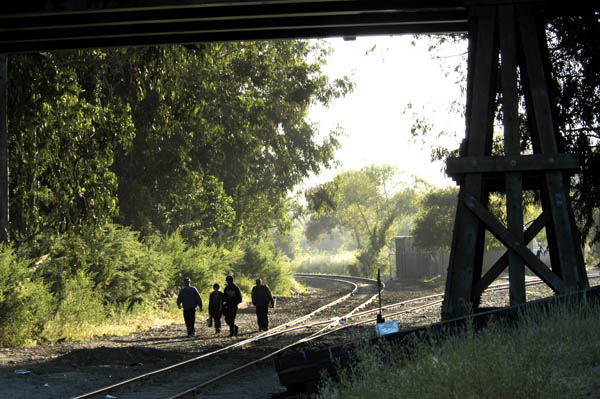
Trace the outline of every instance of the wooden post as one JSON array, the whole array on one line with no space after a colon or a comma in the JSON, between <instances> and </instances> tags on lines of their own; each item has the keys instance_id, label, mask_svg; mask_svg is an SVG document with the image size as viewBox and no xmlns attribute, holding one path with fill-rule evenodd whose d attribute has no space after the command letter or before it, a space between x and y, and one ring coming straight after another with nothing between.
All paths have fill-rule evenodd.
<instances>
[{"instance_id":1,"label":"wooden post","mask_svg":"<svg viewBox=\"0 0 600 399\"><path fill-rule=\"evenodd\" d=\"M511 4L499 7L499 27L502 62L501 66L502 106L504 118L504 141L505 153L510 156L520 156L520 139L518 109L517 74L516 30L514 8ZM506 176L507 221L509 230L513 235L517 243L524 245L523 222L522 187L522 172L508 172ZM510 292L510 305L516 305L525 302L526 297L525 286L525 266L523 260L513 251L508 252Z\"/></svg>"},{"instance_id":2,"label":"wooden post","mask_svg":"<svg viewBox=\"0 0 600 399\"><path fill-rule=\"evenodd\" d=\"M466 156L487 156L491 151L493 110L496 90L497 52L495 37L496 23L496 7L482 7L474 11L478 17L471 19L469 51L469 66L467 110ZM468 208L464 201L467 196L487 205L487 194L481 173L470 173L465 175L459 191L459 197L453 235L445 294L442 310L443 317L450 318L467 313L474 307L477 299L472 297L472 288L481 272L485 231L482 223Z\"/></svg>"},{"instance_id":3,"label":"wooden post","mask_svg":"<svg viewBox=\"0 0 600 399\"><path fill-rule=\"evenodd\" d=\"M534 17L533 8L522 6L518 15L524 61L522 67L525 77L527 111L530 118L534 139L537 146L534 151L542 153L557 153L556 133L552 120L552 115L546 76L548 72L544 70L541 43L545 38L539 36L538 22ZM545 206L550 209L552 223L548 226L547 231L550 251L554 253L556 261L553 265L553 269L560 277L564 278L570 290L575 290L580 282L577 277L581 274L576 270L585 266L577 265L579 258L577 251L581 252L581 248L577 248L578 241L575 237L579 234L570 216L568 191L564 181L563 174L559 171L549 171L545 173L545 183L542 190Z\"/></svg>"},{"instance_id":4,"label":"wooden post","mask_svg":"<svg viewBox=\"0 0 600 399\"><path fill-rule=\"evenodd\" d=\"M8 55L4 54L0 54L0 242L4 243L8 243L9 239L8 233L9 223L9 191L8 146L7 106L8 64Z\"/></svg>"},{"instance_id":5,"label":"wooden post","mask_svg":"<svg viewBox=\"0 0 600 399\"><path fill-rule=\"evenodd\" d=\"M548 71L544 69L545 43L540 16L535 13L536 8L526 2L519 2L514 4L492 3L472 7L470 15L469 72L467 87L466 137L461 148L460 158L448 159L446 172L460 184L460 188L442 316L445 320L461 316L479 309L480 295L508 267L510 286L510 305L525 303L525 265L556 292L562 294L589 287L577 230L569 203L567 174L578 167L578 157L558 152L550 98L548 91ZM517 88L517 67L521 72L521 81L525 94L527 117L531 132L534 154L520 154L519 98ZM494 111L498 76L500 78L504 131L504 156L492 156L492 148ZM486 229L505 245L508 251L486 274L482 275L484 236ZM539 190L541 194L543 213L525 232L523 224L523 189ZM542 228L546 228L552 264L551 270L536 257L526 246ZM507 226L503 225L487 208L488 194L493 191L506 192L507 210Z\"/></svg>"}]
</instances>

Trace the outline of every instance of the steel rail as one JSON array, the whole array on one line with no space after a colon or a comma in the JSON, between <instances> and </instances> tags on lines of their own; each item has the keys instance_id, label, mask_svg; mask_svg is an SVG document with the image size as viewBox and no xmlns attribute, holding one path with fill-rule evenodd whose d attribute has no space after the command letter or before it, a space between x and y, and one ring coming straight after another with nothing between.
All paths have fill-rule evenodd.
<instances>
[{"instance_id":1,"label":"steel rail","mask_svg":"<svg viewBox=\"0 0 600 399\"><path fill-rule=\"evenodd\" d=\"M422 297L415 298L408 300L386 305L381 307L381 310L390 309L406 305L412 303L430 299L440 298L445 295L441 293ZM440 300L428 304L393 313L387 313L387 317L399 314L406 313L428 307L443 302ZM492 285L485 290L483 294L508 289L511 285L508 283L501 283L499 284ZM347 318L351 319L356 317L360 317L381 311L379 308L375 308L348 316ZM525 283L525 286L532 286L545 284L541 279L535 278ZM359 324L364 324L367 322L376 321L377 318L367 319L367 320L354 323L344 326L344 328ZM321 324L325 324L329 321L322 321L308 325L299 327L302 328L306 328ZM600 272L588 276L589 279L600 278Z\"/></svg>"},{"instance_id":2,"label":"steel rail","mask_svg":"<svg viewBox=\"0 0 600 399\"><path fill-rule=\"evenodd\" d=\"M369 319L358 321L350 324L344 325L334 330L324 332L319 335L315 335L312 339L319 338L341 330L347 328L372 322L377 321L377 318L369 318ZM386 317L389 317L412 312L418 310L437 305L442 303L443 299L396 312L387 314ZM397 307L416 302L429 299L433 299L444 296L444 294L436 294L428 296L416 298L382 307L382 309ZM483 293L505 290L510 287L510 283L503 283L491 286ZM526 286L540 285L545 284L541 279L537 278L525 283ZM374 309L359 313L352 316L350 318L363 316L372 313L378 312L380 309ZM600 278L600 272L594 275L588 275L588 279Z\"/></svg>"},{"instance_id":3,"label":"steel rail","mask_svg":"<svg viewBox=\"0 0 600 399\"><path fill-rule=\"evenodd\" d=\"M358 285L350 281L346 280L342 280L337 278L339 276L335 276L335 278L322 276L318 276L298 275L298 277L303 278L313 278L326 279L328 280L342 282L354 285L354 289L350 293L343 296L336 300L321 307L306 315L294 320L277 327L291 326L310 318L316 314L347 299L355 294L358 289ZM271 330L278 329L276 327Z\"/></svg>"},{"instance_id":4,"label":"steel rail","mask_svg":"<svg viewBox=\"0 0 600 399\"><path fill-rule=\"evenodd\" d=\"M261 362L272 358L282 352L293 347L341 330L350 327L376 320L376 318L347 325L340 325L339 322L342 318L336 318L337 322L335 325L340 327L330 329L329 325L308 337L302 338L294 342L276 350L258 359L245 364L211 379L193 387L185 391L170 397L167 399L180 399L192 397L199 393L205 388L227 377L242 371ZM351 314L356 310L365 305L360 305L347 314L345 318L351 318L356 315ZM432 306L432 304L427 304L411 309L406 310L403 312L407 312L419 309L426 306ZM327 323L327 321L314 323L314 325ZM369 298L368 302L372 301L376 296ZM435 304L443 302L440 300L433 303Z\"/></svg>"},{"instance_id":5,"label":"steel rail","mask_svg":"<svg viewBox=\"0 0 600 399\"><path fill-rule=\"evenodd\" d=\"M314 323L309 326L300 326L293 329L307 328L322 324L328 325L310 336L301 338L258 359L251 361L208 380L187 390L170 397L168 399L179 399L193 397L207 387L227 377L245 370L264 361L272 358L282 352L295 346L305 343L334 331L337 331L342 328L335 329L335 326L340 325L340 320L350 317L358 310L374 300L379 294L375 294L342 317L338 317L328 320ZM311 278L321 278L320 276L316 276L310 275ZM374 280L361 278L370 282L375 282ZM282 333L284 331L274 334L275 336ZM325 330L331 330L324 334ZM334 328L334 330L329 329Z\"/></svg>"},{"instance_id":6,"label":"steel rail","mask_svg":"<svg viewBox=\"0 0 600 399\"><path fill-rule=\"evenodd\" d=\"M351 319L356 312L373 301L377 298L379 294L375 294L366 301L362 303L348 313L343 316L334 318L324 327L307 337L301 339L300 342L307 342L321 335L324 331L331 330L335 330L336 326L344 324L346 319Z\"/></svg>"},{"instance_id":7,"label":"steel rail","mask_svg":"<svg viewBox=\"0 0 600 399\"><path fill-rule=\"evenodd\" d=\"M327 323L327 326L312 334L276 350L260 358L228 371L176 395L169 399L191 397L205 388L231 375L235 374L264 361L272 358L285 350L339 331L347 328L372 322L378 319L370 318L345 325L345 320L363 316L380 311L378 308L356 313L355 312L374 300L378 295L378 293L343 316L273 332L275 330L298 323L307 319L307 315L273 328L268 333L264 332L253 337L168 367L148 373L96 391L88 394L73 398L78 399L97 397L97 394L102 394L125 386L137 381L144 380L193 362L227 350L242 346L265 339L275 337L282 334L302 329L307 329ZM339 279L338 277L350 278L346 276L316 275L309 274L302 275L296 277L305 278L316 278L342 282L355 285L353 291L310 313L313 316L323 310L341 302L341 298L347 298L357 292L357 285L349 281ZM442 297L445 294L436 294L428 296L416 298L385 306L380 309L389 309L420 301ZM440 304L442 300L432 302L385 315L388 317L411 312ZM510 283L502 283L488 287L483 293L509 289ZM537 279L526 282L525 286L539 285L544 283ZM374 280L351 277L354 279L374 282ZM600 274L590 276L588 278L599 278Z\"/></svg>"},{"instance_id":8,"label":"steel rail","mask_svg":"<svg viewBox=\"0 0 600 399\"><path fill-rule=\"evenodd\" d=\"M410 300L399 302L400 303L389 304L381 307L381 310L385 310L405 305L411 303L434 298L442 297L445 295L442 293L438 294L435 294L428 296L410 299ZM489 286L483 293L483 294L499 290L503 290L509 288L510 283L501 283ZM525 286L528 286L545 284L541 279L536 278L529 281L525 282ZM354 315L355 317L377 312L380 310L378 309L371 309ZM600 278L600 272L596 273L587 275L589 279Z\"/></svg>"},{"instance_id":9,"label":"steel rail","mask_svg":"<svg viewBox=\"0 0 600 399\"><path fill-rule=\"evenodd\" d=\"M300 328L284 329L278 332L273 332L284 327L297 324L332 306L344 301L355 294L358 288L357 284L350 281L344 280L337 278L342 276L329 277L325 276L301 276L308 278L316 278L345 283L353 287L350 292L323 306L306 315L278 326L274 327L268 332L264 332L252 337L221 348L169 366L136 376L126 380L86 393L74 397L71 399L87 399L103 397L110 392L114 392L139 382L148 380L183 367L188 366L198 361L220 353L225 351L230 350L264 339L283 334L283 333L299 329Z\"/></svg>"},{"instance_id":10,"label":"steel rail","mask_svg":"<svg viewBox=\"0 0 600 399\"><path fill-rule=\"evenodd\" d=\"M324 327L324 330L330 328L336 324L344 323L345 319L350 318L360 309L365 306L374 301L380 294L379 293L374 295L366 301L362 303L357 307L350 312L345 315L344 316L332 319L331 326ZM367 282L375 282L375 280L367 278L361 277L351 277L354 279ZM300 277L309 276L313 277L320 275L306 274L295 274ZM382 292L385 288L385 283L381 282L382 286ZM373 312L378 310L376 309L368 312ZM335 277L341 277L340 275ZM322 324L326 324L324 321Z\"/></svg>"}]
</instances>

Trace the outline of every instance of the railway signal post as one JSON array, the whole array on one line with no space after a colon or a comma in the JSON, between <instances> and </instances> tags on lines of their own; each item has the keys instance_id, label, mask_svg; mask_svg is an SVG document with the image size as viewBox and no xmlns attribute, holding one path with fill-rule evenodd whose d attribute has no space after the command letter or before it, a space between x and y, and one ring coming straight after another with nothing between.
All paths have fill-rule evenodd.
<instances>
[{"instance_id":1,"label":"railway signal post","mask_svg":"<svg viewBox=\"0 0 600 399\"><path fill-rule=\"evenodd\" d=\"M382 302L381 291L382 285L381 278L380 269L378 269L377 280L378 292L379 308L379 312L377 316L377 323L382 323L385 321L382 314Z\"/></svg>"}]
</instances>

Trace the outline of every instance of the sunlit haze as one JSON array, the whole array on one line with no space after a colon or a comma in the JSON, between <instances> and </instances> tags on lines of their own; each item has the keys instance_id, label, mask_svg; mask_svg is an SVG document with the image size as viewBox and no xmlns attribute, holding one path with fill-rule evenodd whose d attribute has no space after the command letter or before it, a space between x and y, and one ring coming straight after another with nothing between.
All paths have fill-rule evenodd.
<instances>
[{"instance_id":1,"label":"sunlit haze","mask_svg":"<svg viewBox=\"0 0 600 399\"><path fill-rule=\"evenodd\" d=\"M352 77L356 85L354 92L344 98L335 101L327 108L314 106L310 113L310 119L318 124L321 133L325 134L339 124L344 130L346 135L341 138L342 146L336 153L336 158L342 163L338 169L324 172L308 181L305 186L311 186L329 180L339 172L363 167L373 164L385 164L398 166L408 181L413 174L439 186L453 185L453 181L444 175L441 162L430 162L431 141L441 142L432 136L427 143L415 142L410 133L414 112L435 123L435 130L457 131L457 138L444 139L443 143L450 148L457 148L464 134L464 121L462 116L450 112L450 102L461 97L460 88L456 81L456 75L444 76L450 69L444 65L455 65L466 51L466 43L446 45L437 53L428 52L429 41L425 38L416 41L412 36L389 37L359 37L355 40L327 39L335 51L328 58L324 71L332 78L348 75ZM412 111L404 112L410 102L413 106Z\"/></svg>"}]
</instances>

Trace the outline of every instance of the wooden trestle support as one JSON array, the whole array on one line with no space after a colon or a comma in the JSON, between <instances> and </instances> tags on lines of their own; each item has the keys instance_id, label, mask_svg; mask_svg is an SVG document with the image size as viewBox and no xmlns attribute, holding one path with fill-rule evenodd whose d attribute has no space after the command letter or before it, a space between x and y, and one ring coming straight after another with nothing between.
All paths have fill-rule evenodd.
<instances>
[{"instance_id":1,"label":"wooden trestle support","mask_svg":"<svg viewBox=\"0 0 600 399\"><path fill-rule=\"evenodd\" d=\"M447 171L460 185L459 195L442 314L444 321L478 311L482 292L508 267L510 286L510 304L514 305L526 302L525 283L525 265L529 268L559 295L589 288L580 240L568 196L570 174L577 169L579 161L576 155L559 152L549 93L549 62L542 15L539 8L525 2L472 7L470 16L466 137L462 144L459 157L447 160ZM506 246L507 252L482 276L485 230L487 229ZM493 127L497 83L501 93L504 134L504 155L492 156ZM524 230L523 211L523 190L539 190L543 213ZM532 141L533 154L522 154L521 147L518 83L519 75L524 94L526 114ZM551 268L547 266L525 246L542 230L546 230L550 256ZM507 227L488 210L488 197L491 192L506 192Z\"/></svg>"}]
</instances>

